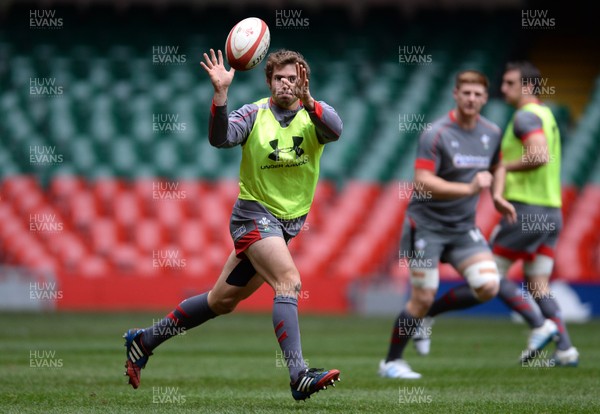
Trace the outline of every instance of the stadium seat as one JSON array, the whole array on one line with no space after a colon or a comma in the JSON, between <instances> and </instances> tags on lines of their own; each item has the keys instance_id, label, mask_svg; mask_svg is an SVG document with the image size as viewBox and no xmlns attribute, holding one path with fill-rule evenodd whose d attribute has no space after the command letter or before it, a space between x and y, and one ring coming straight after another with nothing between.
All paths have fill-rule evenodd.
<instances>
[{"instance_id":1,"label":"stadium seat","mask_svg":"<svg viewBox=\"0 0 600 414\"><path fill-rule=\"evenodd\" d=\"M103 256L107 256L110 252L117 245L120 240L117 224L112 220L108 218L98 218L91 223L89 234L90 240L90 246L93 253Z\"/></svg>"},{"instance_id":2,"label":"stadium seat","mask_svg":"<svg viewBox=\"0 0 600 414\"><path fill-rule=\"evenodd\" d=\"M134 238L136 246L138 247L143 254L151 254L153 250L159 249L166 241L166 236L163 228L159 222L151 219L145 219L138 221L133 229L134 233Z\"/></svg>"},{"instance_id":3,"label":"stadium seat","mask_svg":"<svg viewBox=\"0 0 600 414\"><path fill-rule=\"evenodd\" d=\"M133 227L140 218L142 216L141 207L135 195L132 191L118 193L113 201L114 209L114 219L117 225L123 228L128 228Z\"/></svg>"},{"instance_id":4,"label":"stadium seat","mask_svg":"<svg viewBox=\"0 0 600 414\"><path fill-rule=\"evenodd\" d=\"M97 205L95 198L91 191L87 190L72 195L67 202L69 203L67 212L65 216L70 218L72 225L81 231L88 229L93 220L98 216Z\"/></svg>"},{"instance_id":5,"label":"stadium seat","mask_svg":"<svg viewBox=\"0 0 600 414\"><path fill-rule=\"evenodd\" d=\"M93 185L93 191L96 198L97 206L100 215L111 216L114 214L113 205L114 201L119 193L124 190L124 184L118 180L110 178L102 178L95 181Z\"/></svg>"},{"instance_id":6,"label":"stadium seat","mask_svg":"<svg viewBox=\"0 0 600 414\"><path fill-rule=\"evenodd\" d=\"M84 260L80 261L75 273L79 276L86 278L96 278L106 276L111 270L106 261L106 260L99 256L91 255Z\"/></svg>"}]
</instances>

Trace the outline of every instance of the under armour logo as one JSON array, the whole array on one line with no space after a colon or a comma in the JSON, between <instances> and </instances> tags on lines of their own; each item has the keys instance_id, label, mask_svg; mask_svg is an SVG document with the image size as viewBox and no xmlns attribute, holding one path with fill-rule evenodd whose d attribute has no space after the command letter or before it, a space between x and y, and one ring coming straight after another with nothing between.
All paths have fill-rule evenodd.
<instances>
[{"instance_id":1,"label":"under armour logo","mask_svg":"<svg viewBox=\"0 0 600 414\"><path fill-rule=\"evenodd\" d=\"M299 136L292 136L293 143L293 147L281 148L278 147L278 139L273 140L269 142L274 151L269 154L268 158L275 161L281 161L281 154L295 153L295 158L298 158L304 154L304 150L300 146L303 141L303 137Z\"/></svg>"}]
</instances>

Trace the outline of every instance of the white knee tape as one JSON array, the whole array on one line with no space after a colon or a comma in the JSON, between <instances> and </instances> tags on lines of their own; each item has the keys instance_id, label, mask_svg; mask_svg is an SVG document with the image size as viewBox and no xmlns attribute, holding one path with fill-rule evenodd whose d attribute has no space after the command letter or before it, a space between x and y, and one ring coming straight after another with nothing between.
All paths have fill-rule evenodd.
<instances>
[{"instance_id":1,"label":"white knee tape","mask_svg":"<svg viewBox=\"0 0 600 414\"><path fill-rule=\"evenodd\" d=\"M411 282L412 286L422 288L433 289L437 290L439 286L439 270L436 268L410 268L410 274Z\"/></svg>"},{"instance_id":2,"label":"white knee tape","mask_svg":"<svg viewBox=\"0 0 600 414\"><path fill-rule=\"evenodd\" d=\"M464 272L464 276L471 288L476 289L482 286L489 281L495 281L499 284L499 276L498 269L495 262L490 260L475 263L466 268Z\"/></svg>"},{"instance_id":3,"label":"white knee tape","mask_svg":"<svg viewBox=\"0 0 600 414\"><path fill-rule=\"evenodd\" d=\"M552 272L554 261L554 259L548 256L544 255L536 254L536 255L533 261L528 261L524 262L523 269L526 276L550 276Z\"/></svg>"}]
</instances>

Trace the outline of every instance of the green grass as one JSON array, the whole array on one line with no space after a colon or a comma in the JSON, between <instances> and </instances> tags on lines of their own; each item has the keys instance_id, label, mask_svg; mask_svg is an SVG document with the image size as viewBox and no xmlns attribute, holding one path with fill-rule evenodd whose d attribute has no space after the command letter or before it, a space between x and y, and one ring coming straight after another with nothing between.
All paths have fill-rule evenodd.
<instances>
[{"instance_id":1,"label":"green grass","mask_svg":"<svg viewBox=\"0 0 600 414\"><path fill-rule=\"evenodd\" d=\"M341 369L342 379L336 388L320 392L305 403L292 401L286 368L276 366L277 343L273 333L270 315L229 315L212 321L164 344L157 349L143 373L141 388L133 391L123 375L124 351L121 336L127 327L150 325L159 314L58 314L0 314L0 413L89 413L186 412L193 413L386 413L600 413L598 394L600 350L600 321L570 327L571 335L581 355L579 368L547 368L521 367L517 360L527 334L526 328L503 319L465 319L439 318L433 329L432 353L427 357L418 357L410 344L405 355L415 370L423 374L423 379L415 381L383 380L376 375L377 362L385 354L392 318L301 316L304 353L311 366ZM30 351L55 352L54 358L46 358L46 364L60 365L53 367L31 367ZM159 403L154 391L166 393L169 386L171 402ZM412 395L422 402L408 403ZM33 364L44 359L34 357Z\"/></svg>"}]
</instances>

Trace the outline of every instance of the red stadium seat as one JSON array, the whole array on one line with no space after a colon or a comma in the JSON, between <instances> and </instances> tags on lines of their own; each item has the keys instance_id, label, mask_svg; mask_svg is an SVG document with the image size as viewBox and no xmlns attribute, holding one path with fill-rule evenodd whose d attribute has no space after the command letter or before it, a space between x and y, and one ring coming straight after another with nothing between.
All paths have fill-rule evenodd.
<instances>
[{"instance_id":1,"label":"red stadium seat","mask_svg":"<svg viewBox=\"0 0 600 414\"><path fill-rule=\"evenodd\" d=\"M200 220L194 219L190 219L182 223L181 227L178 232L178 243L187 255L199 255L208 243L207 237L205 233L206 230Z\"/></svg>"},{"instance_id":2,"label":"red stadium seat","mask_svg":"<svg viewBox=\"0 0 600 414\"><path fill-rule=\"evenodd\" d=\"M83 243L75 234L67 232L54 240L48 247L49 252L58 259L61 268L71 273L75 271L81 261L86 259L89 253Z\"/></svg>"},{"instance_id":3,"label":"red stadium seat","mask_svg":"<svg viewBox=\"0 0 600 414\"><path fill-rule=\"evenodd\" d=\"M116 223L112 220L107 218L98 218L90 225L90 243L93 254L106 255L116 246L119 241L118 231Z\"/></svg>"},{"instance_id":4,"label":"red stadium seat","mask_svg":"<svg viewBox=\"0 0 600 414\"><path fill-rule=\"evenodd\" d=\"M53 178L50 183L49 190L49 198L54 201L71 198L75 194L80 192L84 190L86 186L85 182L82 178L74 176L59 176Z\"/></svg>"},{"instance_id":5,"label":"red stadium seat","mask_svg":"<svg viewBox=\"0 0 600 414\"><path fill-rule=\"evenodd\" d=\"M500 221L502 215L495 209L492 197L489 191L482 191L480 194L480 198L476 212L476 223L484 237L488 240L493 230Z\"/></svg>"},{"instance_id":6,"label":"red stadium seat","mask_svg":"<svg viewBox=\"0 0 600 414\"><path fill-rule=\"evenodd\" d=\"M139 220L142 215L141 209L138 200L133 192L129 191L117 194L114 200L114 219L119 226L123 228L129 228L135 225Z\"/></svg>"},{"instance_id":7,"label":"red stadium seat","mask_svg":"<svg viewBox=\"0 0 600 414\"><path fill-rule=\"evenodd\" d=\"M138 178L132 182L132 191L138 202L142 215L146 217L153 216L156 214L156 201L153 196L154 191L157 191L159 180L155 178Z\"/></svg>"},{"instance_id":8,"label":"red stadium seat","mask_svg":"<svg viewBox=\"0 0 600 414\"><path fill-rule=\"evenodd\" d=\"M13 176L9 178L4 179L1 190L1 194L3 194L3 198L11 200L26 193L34 193L32 192L41 193L37 179L33 176L24 176Z\"/></svg>"},{"instance_id":9,"label":"red stadium seat","mask_svg":"<svg viewBox=\"0 0 600 414\"><path fill-rule=\"evenodd\" d=\"M573 206L578 196L578 189L573 186L564 186L562 189L562 211L564 220L566 221L570 215Z\"/></svg>"},{"instance_id":10,"label":"red stadium seat","mask_svg":"<svg viewBox=\"0 0 600 414\"><path fill-rule=\"evenodd\" d=\"M96 219L98 215L97 206L93 195L91 191L83 191L72 195L69 201L69 215L72 226L80 231L88 229L92 221Z\"/></svg>"},{"instance_id":11,"label":"red stadium seat","mask_svg":"<svg viewBox=\"0 0 600 414\"><path fill-rule=\"evenodd\" d=\"M185 207L184 205L184 201L175 199L173 200L166 199L164 200L157 200L156 202L158 206L157 213L157 219L166 229L175 229L180 228L184 220L185 213L184 212Z\"/></svg>"},{"instance_id":12,"label":"red stadium seat","mask_svg":"<svg viewBox=\"0 0 600 414\"><path fill-rule=\"evenodd\" d=\"M186 266L182 269L182 273L187 276L196 277L200 278L209 275L209 271L211 267L207 262L206 258L199 256L187 256L186 259Z\"/></svg>"},{"instance_id":13,"label":"red stadium seat","mask_svg":"<svg viewBox=\"0 0 600 414\"><path fill-rule=\"evenodd\" d=\"M93 186L93 190L96 200L98 206L98 210L101 215L109 216L113 216L113 204L118 194L124 190L124 184L117 179L107 178L101 178L96 181Z\"/></svg>"},{"instance_id":14,"label":"red stadium seat","mask_svg":"<svg viewBox=\"0 0 600 414\"><path fill-rule=\"evenodd\" d=\"M46 203L42 193L35 191L25 192L21 194L16 198L12 202L15 210L19 216L24 217L28 217L31 212L35 209L38 208Z\"/></svg>"},{"instance_id":15,"label":"red stadium seat","mask_svg":"<svg viewBox=\"0 0 600 414\"><path fill-rule=\"evenodd\" d=\"M150 219L145 219L138 222L134 228L134 235L135 243L141 252L146 253L159 249L166 241L165 233L164 230L158 221Z\"/></svg>"},{"instance_id":16,"label":"red stadium seat","mask_svg":"<svg viewBox=\"0 0 600 414\"><path fill-rule=\"evenodd\" d=\"M116 245L110 252L109 259L115 270L119 273L132 273L136 270L138 261L142 261L145 260L151 262L151 257L141 257L134 245L121 243L123 244Z\"/></svg>"},{"instance_id":17,"label":"red stadium seat","mask_svg":"<svg viewBox=\"0 0 600 414\"><path fill-rule=\"evenodd\" d=\"M204 226L207 227L212 234L216 233L224 228L228 229L231 210L225 211L225 203L217 196L213 193L207 193L204 197L201 204L201 215L200 217Z\"/></svg>"},{"instance_id":18,"label":"red stadium seat","mask_svg":"<svg viewBox=\"0 0 600 414\"><path fill-rule=\"evenodd\" d=\"M82 277L93 278L102 277L107 275L111 270L107 263L105 259L96 255L90 255L84 260L80 262L78 267L76 273Z\"/></svg>"},{"instance_id":19,"label":"red stadium seat","mask_svg":"<svg viewBox=\"0 0 600 414\"><path fill-rule=\"evenodd\" d=\"M314 229L314 235L311 230L311 244L305 242L306 247L299 258L302 262L308 273L312 274L326 263L331 262L348 243L352 234L358 230L362 230L362 226L367 212L380 191L379 185L370 183L351 182L328 211L328 215L324 221L322 228ZM306 255L309 259L304 259Z\"/></svg>"},{"instance_id":20,"label":"red stadium seat","mask_svg":"<svg viewBox=\"0 0 600 414\"><path fill-rule=\"evenodd\" d=\"M239 185L238 180L219 180L216 185L216 193L221 200L222 203L230 212L233 205L239 194Z\"/></svg>"},{"instance_id":21,"label":"red stadium seat","mask_svg":"<svg viewBox=\"0 0 600 414\"><path fill-rule=\"evenodd\" d=\"M371 207L360 228L353 236L349 243L342 251L329 270L334 276L349 277L355 277L380 272L386 268L390 258L397 263L398 254L396 250L400 236L403 217L408 200L403 198L399 197L398 183L394 182L386 186L381 194Z\"/></svg>"}]
</instances>

